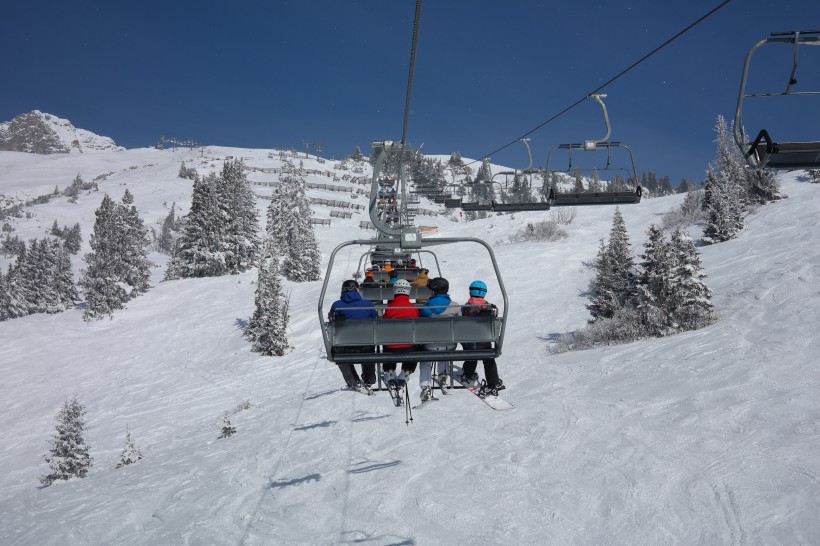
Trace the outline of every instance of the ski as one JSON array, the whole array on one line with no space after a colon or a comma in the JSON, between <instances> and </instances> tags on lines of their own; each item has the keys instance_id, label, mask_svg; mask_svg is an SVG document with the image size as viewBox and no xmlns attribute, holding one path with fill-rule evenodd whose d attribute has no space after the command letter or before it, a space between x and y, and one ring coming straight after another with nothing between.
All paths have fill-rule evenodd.
<instances>
[{"instance_id":1,"label":"ski","mask_svg":"<svg viewBox=\"0 0 820 546\"><path fill-rule=\"evenodd\" d=\"M499 411L509 410L514 408L515 406L507 401L503 400L500 396L493 396L491 395L482 397L479 393L481 389L479 385L468 384L461 381L461 374L454 374L454 380L464 387L467 391L471 393L481 400L487 405L493 409Z\"/></svg>"},{"instance_id":2,"label":"ski","mask_svg":"<svg viewBox=\"0 0 820 546\"><path fill-rule=\"evenodd\" d=\"M431 398L422 402L417 405L412 407L412 409L420 409L428 405L433 402L439 401L439 399L434 397Z\"/></svg>"}]
</instances>

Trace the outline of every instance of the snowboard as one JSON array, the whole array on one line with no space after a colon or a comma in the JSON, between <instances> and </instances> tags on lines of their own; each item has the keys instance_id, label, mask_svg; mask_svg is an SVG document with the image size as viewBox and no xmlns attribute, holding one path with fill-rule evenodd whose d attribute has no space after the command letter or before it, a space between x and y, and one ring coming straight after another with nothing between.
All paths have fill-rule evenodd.
<instances>
[{"instance_id":1,"label":"snowboard","mask_svg":"<svg viewBox=\"0 0 820 546\"><path fill-rule=\"evenodd\" d=\"M487 396L483 397L479 396L480 386L475 384L475 386L466 384L460 381L461 375L454 375L454 380L465 388L469 392L493 409L499 411L509 410L514 408L514 405L498 396Z\"/></svg>"}]
</instances>

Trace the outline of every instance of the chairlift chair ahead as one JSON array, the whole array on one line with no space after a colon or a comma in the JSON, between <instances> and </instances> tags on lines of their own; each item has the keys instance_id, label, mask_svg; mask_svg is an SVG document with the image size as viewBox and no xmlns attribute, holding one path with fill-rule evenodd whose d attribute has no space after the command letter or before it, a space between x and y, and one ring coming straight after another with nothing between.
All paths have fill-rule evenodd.
<instances>
[{"instance_id":1,"label":"chairlift chair ahead","mask_svg":"<svg viewBox=\"0 0 820 546\"><path fill-rule=\"evenodd\" d=\"M370 362L385 363L430 360L471 360L496 358L501 355L508 311L508 299L494 253L488 243L476 238L438 238L422 239L420 231L407 223L405 214L401 215L402 220L394 225L386 225L379 216L373 190L370 205L371 221L379 233L377 239L353 240L338 245L331 254L318 305L318 312L327 358L334 362ZM332 320L326 315L331 305L326 300L329 282L343 281L334 272L339 252L345 248L355 246L371 249L362 254L386 261L392 256L401 256L405 259L414 254L431 253L438 267L438 258L427 248L466 244L477 244L485 249L492 264L499 291L499 310L497 316L461 316L397 319ZM467 350L459 348L443 351L425 351L413 350L401 353L380 353L380 347L384 345L405 344L419 345L430 344L459 344L471 342L489 342L489 348ZM392 143L385 142L374 166L373 182L374 188L380 178L380 172ZM404 211L406 198L405 169L400 169L398 184L399 210ZM370 352L349 354L338 349L348 346L369 346L373 348ZM385 295L379 290L379 298ZM335 296L335 286L331 291Z\"/></svg>"},{"instance_id":2,"label":"chairlift chair ahead","mask_svg":"<svg viewBox=\"0 0 820 546\"><path fill-rule=\"evenodd\" d=\"M752 142L747 141L743 125L743 110L746 99L755 98L767 98L793 96L806 96L815 98L815 105L820 101L820 89L796 90L800 45L820 46L820 30L804 31L774 32L769 37L758 42L751 47L746 56L743 69L733 127L734 140L747 162L752 168L785 169L814 169L820 167L820 141L816 140L807 142L785 141L773 139L768 130L763 127ZM793 59L790 73L784 90L754 93L747 93L746 86L752 57L758 49L773 44L790 44L793 48Z\"/></svg>"}]
</instances>

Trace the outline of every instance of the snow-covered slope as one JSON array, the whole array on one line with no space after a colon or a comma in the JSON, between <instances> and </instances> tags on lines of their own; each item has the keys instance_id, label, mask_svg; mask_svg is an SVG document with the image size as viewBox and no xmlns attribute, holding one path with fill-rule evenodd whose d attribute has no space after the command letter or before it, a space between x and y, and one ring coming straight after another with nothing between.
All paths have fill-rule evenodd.
<instances>
[{"instance_id":1,"label":"snow-covered slope","mask_svg":"<svg viewBox=\"0 0 820 546\"><path fill-rule=\"evenodd\" d=\"M29 113L19 115L10 121L0 123L0 150L43 154L66 153L79 153L91 151L110 150L122 150L111 138L97 135L87 130L75 128L70 121L35 110Z\"/></svg>"},{"instance_id":2,"label":"snow-covered slope","mask_svg":"<svg viewBox=\"0 0 820 546\"><path fill-rule=\"evenodd\" d=\"M546 349L558 334L581 327L587 319L584 294L600 238L609 236L612 207L582 207L563 241L494 246L511 302L508 335L499 366L514 411L496 413L462 390L416 412L411 426L383 393L372 397L340 391L341 374L323 358L316 306L322 283L285 284L291 295L291 354L270 359L250 352L241 330L252 311L255 274L160 283L164 258L156 254L155 287L112 318L86 325L79 310L51 316L37 315L0 323L0 430L2 434L0 497L0 544L23 544L807 544L820 543L820 416L817 326L820 322L820 251L817 214L820 187L783 176L785 198L751 215L739 240L700 249L720 321L708 328L668 338L551 356ZM148 225L156 227L173 201L186 212L192 183L175 177L181 162L202 172L219 169L225 156L244 157L249 165L275 169L279 157L264 150L209 148L201 151L141 150L89 155L81 165L69 155L22 162L18 154L0 151L0 194L27 181L47 189L81 171L87 180L106 172L99 191L81 195L75 205L62 198L30 209L32 218L14 220L15 234L39 238L56 218L61 225L81 222L85 246L102 192L119 199L127 186ZM87 407L94 466L87 477L40 489L37 477L49 468L43 460L61 403L75 394ZM446 236L478 236L494 244L549 214L519 213L470 223L454 222L447 216L419 218ZM440 257L455 300L466 300L466 284L486 271L475 271L474 248L453 247ZM676 195L621 208L636 253L640 252L646 228L681 199ZM340 241L368 236L358 226L365 213L315 228L325 259ZM146 458L133 465L115 470L128 426ZM218 439L225 411L238 431L232 438ZM340 276L351 273L360 256L341 254ZM311 189L310 196L357 201L342 193ZM331 164L305 158L305 168L333 171ZM255 182L271 181L277 176L259 171L250 175ZM308 176L334 184L335 172ZM317 215L328 217L328 208L317 206ZM410 396L419 397L414 377Z\"/></svg>"}]
</instances>

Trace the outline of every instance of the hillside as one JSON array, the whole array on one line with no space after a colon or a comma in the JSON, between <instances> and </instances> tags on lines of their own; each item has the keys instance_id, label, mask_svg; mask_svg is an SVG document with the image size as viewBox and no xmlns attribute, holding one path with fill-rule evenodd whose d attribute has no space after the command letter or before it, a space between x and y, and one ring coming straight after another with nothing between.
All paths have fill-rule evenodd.
<instances>
[{"instance_id":1,"label":"hillside","mask_svg":"<svg viewBox=\"0 0 820 546\"><path fill-rule=\"evenodd\" d=\"M418 223L437 226L439 236L475 236L493 243L510 301L508 333L499 369L515 411L495 412L461 390L415 413L412 425L405 425L405 409L392 407L385 393L370 397L343 391L340 372L324 358L316 308L322 283L284 284L291 297L291 353L277 359L252 354L240 330L252 312L256 274L160 282L167 257L155 253L154 288L109 319L85 325L80 309L56 315L36 315L0 323L2 465L5 471L0 486L0 543L7 544L590 544L803 544L820 542L820 460L820 417L817 326L820 316L819 188L790 173L781 177L786 198L757 211L738 240L700 249L720 321L701 332L552 356L547 349L559 334L582 327L588 318L584 294L600 239L609 235L613 207L581 207L564 240L550 243L500 244L528 223L548 218L550 213L520 213L467 223L450 221L448 215L420 217ZM0 194L32 197L69 184L78 172L101 190L26 208L33 216L12 221L21 238L41 237L51 225L81 223L85 254L96 208L105 192L118 200L127 186L147 226L157 227L174 201L184 214L190 204L191 181L176 177L181 161L203 173L219 170L226 156L245 158L263 213L268 182L275 181L280 156L272 151L209 147L202 150L134 150L44 156L0 151ZM61 403L75 394L87 407L94 466L87 478L39 488L38 476L48 471L43 459ZM476 277L488 280L490 300L498 293L496 281L475 268L474 248L448 247L439 258L457 301L466 300L466 285ZM374 234L359 227L367 213L354 209L350 218L329 217L334 207L315 205L316 217L331 219L330 226L315 226L325 263L338 243ZM635 253L640 253L646 228L683 197L671 196L621 208ZM332 163L303 158L309 182L353 186ZM146 457L138 463L116 470L127 426ZM360 256L344 252L333 278L351 275ZM311 188L309 197L365 203L342 192ZM217 440L225 411L238 431L234 437ZM416 376L411 379L411 397L419 397ZM85 266L75 257L75 273Z\"/></svg>"}]
</instances>

